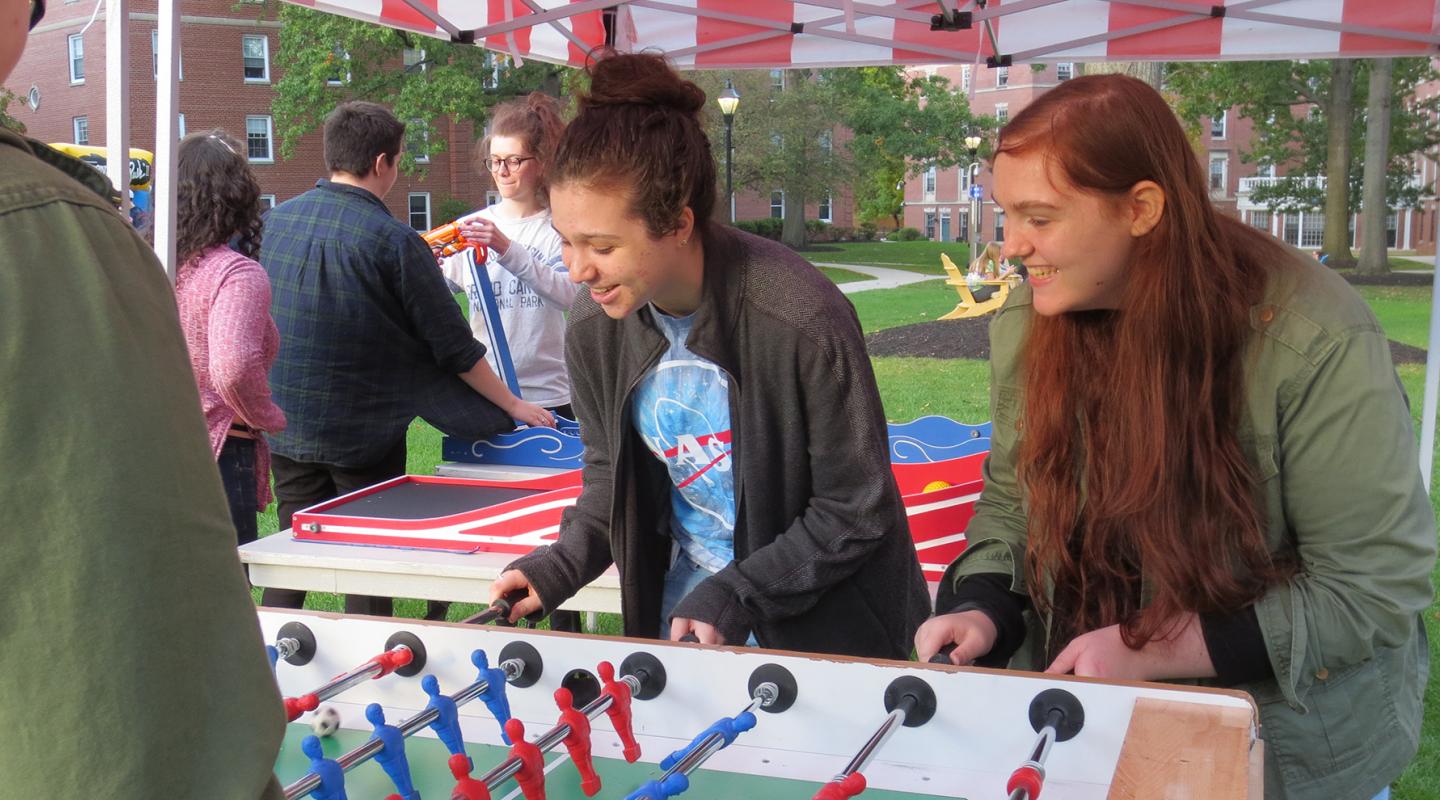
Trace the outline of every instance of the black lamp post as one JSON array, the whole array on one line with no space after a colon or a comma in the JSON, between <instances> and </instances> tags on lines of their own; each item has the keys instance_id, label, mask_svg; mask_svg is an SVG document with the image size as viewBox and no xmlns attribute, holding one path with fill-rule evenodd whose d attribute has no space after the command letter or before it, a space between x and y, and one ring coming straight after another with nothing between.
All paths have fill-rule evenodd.
<instances>
[{"instance_id":1,"label":"black lamp post","mask_svg":"<svg viewBox=\"0 0 1440 800\"><path fill-rule=\"evenodd\" d=\"M979 218L980 210L979 198L974 193L975 182L978 176L980 166L977 157L978 150L981 143L981 137L972 134L964 138L964 144L969 154L971 162L966 168L968 174L971 194L971 217L970 221L972 229L971 248L972 260L979 255L981 223Z\"/></svg>"},{"instance_id":2,"label":"black lamp post","mask_svg":"<svg viewBox=\"0 0 1440 800\"><path fill-rule=\"evenodd\" d=\"M733 194L733 171L732 167L733 157L732 136L734 115L738 107L740 96L735 89L731 80L727 80L725 88L717 98L717 102L721 109L725 124L726 195L729 208L730 222L735 222Z\"/></svg>"}]
</instances>

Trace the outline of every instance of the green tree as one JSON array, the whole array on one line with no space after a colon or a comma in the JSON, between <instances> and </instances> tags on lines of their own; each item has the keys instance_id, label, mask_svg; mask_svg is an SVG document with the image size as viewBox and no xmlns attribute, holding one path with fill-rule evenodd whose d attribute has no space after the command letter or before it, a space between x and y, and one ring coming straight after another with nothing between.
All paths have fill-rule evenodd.
<instances>
[{"instance_id":1,"label":"green tree","mask_svg":"<svg viewBox=\"0 0 1440 800\"><path fill-rule=\"evenodd\" d=\"M416 171L415 157L438 154L453 146L440 133L436 122L447 117L482 125L491 107L500 101L538 89L558 95L570 69L533 61L518 69L505 57L472 45L454 44L285 3L278 13L282 24L275 65L280 72L273 108L282 157L291 157L300 138L322 126L325 116L342 101L364 98L389 105L400 119L407 121L407 148L401 162L405 171Z\"/></svg>"},{"instance_id":2,"label":"green tree","mask_svg":"<svg viewBox=\"0 0 1440 800\"><path fill-rule=\"evenodd\" d=\"M22 134L26 132L26 125L9 112L9 107L12 102L20 102L20 97L4 87L0 87L0 128L8 129Z\"/></svg>"},{"instance_id":3,"label":"green tree","mask_svg":"<svg viewBox=\"0 0 1440 800\"><path fill-rule=\"evenodd\" d=\"M1177 112L1189 125L1198 126L1200 118L1234 106L1255 125L1251 149L1241 155L1245 160L1284 167L1290 177L1256 189L1251 198L1283 212L1325 208L1327 237L1346 234L1351 209L1359 207L1363 171L1366 115L1350 113L1350 108L1364 108L1368 102L1370 62L1355 62L1353 70L1338 69L1328 60L1300 61L1197 63L1169 64L1165 87L1173 94ZM1432 119L1437 100L1415 101L1412 95L1417 84L1438 77L1425 58L1396 59L1390 94L1408 101L1392 103L1386 165L1385 196L1390 207L1414 205L1429 189L1414 181L1414 156L1440 142L1440 130ZM1325 250L1343 263L1349 255L1348 244ZM1327 194L1327 185L1341 179L1346 190ZM1326 175L1326 187L1308 177ZM1343 169L1339 169L1330 161L1343 159ZM1344 85L1350 84L1348 103Z\"/></svg>"}]
</instances>

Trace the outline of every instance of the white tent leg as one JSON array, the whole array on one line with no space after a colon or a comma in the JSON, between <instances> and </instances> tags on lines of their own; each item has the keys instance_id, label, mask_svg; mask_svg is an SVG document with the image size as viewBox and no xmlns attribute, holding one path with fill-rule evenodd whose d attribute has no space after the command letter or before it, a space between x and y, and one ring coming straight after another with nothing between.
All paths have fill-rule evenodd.
<instances>
[{"instance_id":1,"label":"white tent leg","mask_svg":"<svg viewBox=\"0 0 1440 800\"><path fill-rule=\"evenodd\" d=\"M130 181L129 160L130 109L128 80L114 79L106 81L106 121L105 138L107 149L107 174L122 197L121 212L128 213L131 204L129 190ZM106 0L106 75L111 76L124 76L128 74L129 52L128 23L130 0Z\"/></svg>"},{"instance_id":2,"label":"white tent leg","mask_svg":"<svg viewBox=\"0 0 1440 800\"><path fill-rule=\"evenodd\" d=\"M172 283L177 269L175 236L176 218L176 185L175 176L177 141L179 0L160 0L158 10L158 64L155 159L153 172L154 234L154 248Z\"/></svg>"},{"instance_id":3,"label":"white tent leg","mask_svg":"<svg viewBox=\"0 0 1440 800\"><path fill-rule=\"evenodd\" d=\"M1432 280L1432 304L1427 352L1425 382L1422 403L1422 423L1419 462L1425 487L1428 493L1431 487L1433 470L1433 458L1435 443L1437 402L1440 398L1440 361L1436 355L1440 348L1440 268L1437 269Z\"/></svg>"}]
</instances>

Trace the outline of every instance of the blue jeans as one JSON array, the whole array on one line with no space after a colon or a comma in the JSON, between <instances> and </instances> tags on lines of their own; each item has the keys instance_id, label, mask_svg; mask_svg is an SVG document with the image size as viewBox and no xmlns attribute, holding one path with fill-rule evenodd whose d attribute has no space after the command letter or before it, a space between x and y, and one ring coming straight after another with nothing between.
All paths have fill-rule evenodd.
<instances>
[{"instance_id":1,"label":"blue jeans","mask_svg":"<svg viewBox=\"0 0 1440 800\"><path fill-rule=\"evenodd\" d=\"M228 502L232 521L237 533L237 544L242 545L255 541L258 535L257 514L258 510L256 464L257 446L255 440L236 437L226 437L217 463Z\"/></svg>"},{"instance_id":2,"label":"blue jeans","mask_svg":"<svg viewBox=\"0 0 1440 800\"><path fill-rule=\"evenodd\" d=\"M676 546L674 559L665 577L660 622L661 637L668 638L672 613L675 607L700 583L713 574L688 556L683 550ZM747 647L757 647L758 643L752 631L745 643Z\"/></svg>"}]
</instances>

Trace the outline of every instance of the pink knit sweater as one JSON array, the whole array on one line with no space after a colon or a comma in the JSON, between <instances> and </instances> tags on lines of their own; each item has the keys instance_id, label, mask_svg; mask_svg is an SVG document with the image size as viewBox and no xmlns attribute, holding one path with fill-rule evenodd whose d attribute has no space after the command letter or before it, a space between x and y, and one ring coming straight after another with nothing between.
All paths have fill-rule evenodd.
<instances>
[{"instance_id":1,"label":"pink knit sweater","mask_svg":"<svg viewBox=\"0 0 1440 800\"><path fill-rule=\"evenodd\" d=\"M179 313L208 428L212 453L218 458L231 423L242 423L257 431L281 431L287 422L281 409L271 400L267 374L278 352L279 334L270 313L271 290L267 275L258 263L221 244L210 248L183 264L177 272L176 291ZM263 436L257 435L257 495L260 509L269 504L269 453Z\"/></svg>"}]
</instances>

